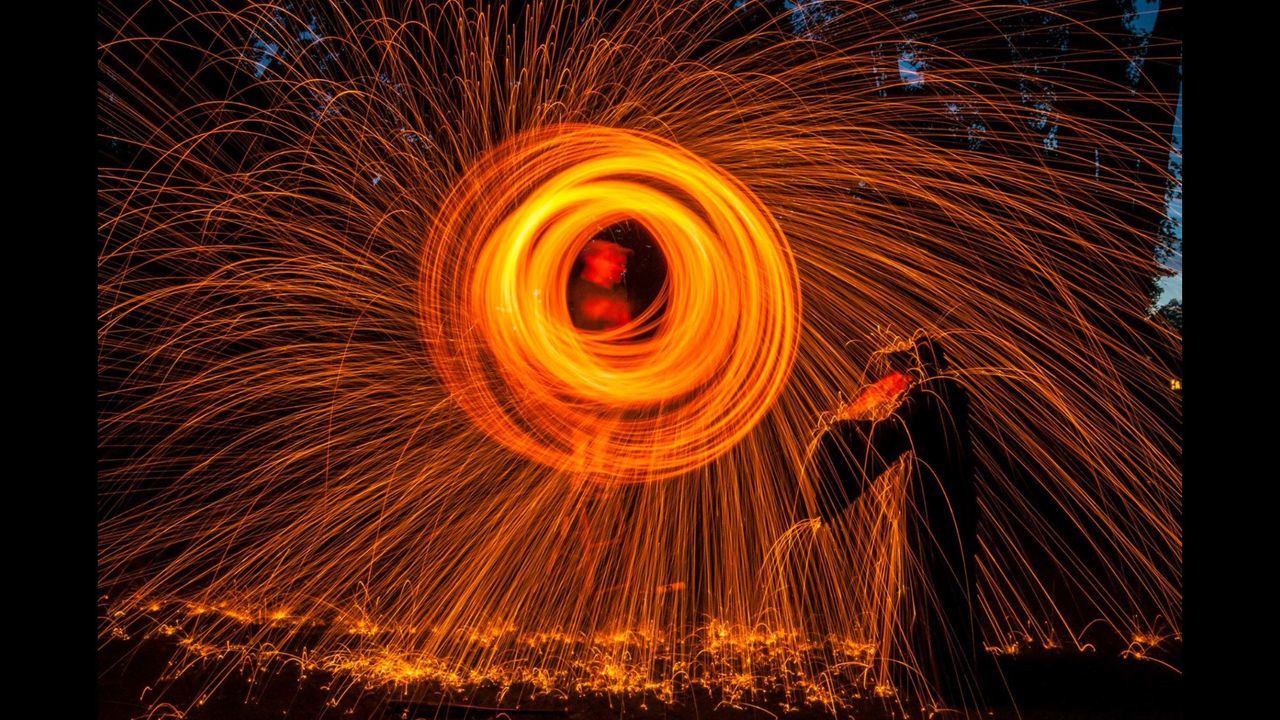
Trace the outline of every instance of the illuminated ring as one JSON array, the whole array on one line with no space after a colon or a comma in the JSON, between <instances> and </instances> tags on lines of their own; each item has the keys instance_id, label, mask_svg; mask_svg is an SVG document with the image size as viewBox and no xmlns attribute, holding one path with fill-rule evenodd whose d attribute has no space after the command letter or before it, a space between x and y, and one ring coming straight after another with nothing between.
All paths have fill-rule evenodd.
<instances>
[{"instance_id":1,"label":"illuminated ring","mask_svg":"<svg viewBox=\"0 0 1280 720\"><path fill-rule=\"evenodd\" d=\"M704 466L740 442L769 410L783 388L797 351L800 296L792 254L781 230L762 203L733 176L671 142L640 132L569 124L523 134L490 151L471 167L441 206L428 241L422 273L424 322L428 351L453 397L481 430L509 449L545 465L606 480L635 482L670 477ZM580 330L570 319L567 291L574 262L583 247L602 230L627 219L645 228L665 257L668 269L662 318L650 308L622 326L604 331Z\"/></svg>"}]
</instances>

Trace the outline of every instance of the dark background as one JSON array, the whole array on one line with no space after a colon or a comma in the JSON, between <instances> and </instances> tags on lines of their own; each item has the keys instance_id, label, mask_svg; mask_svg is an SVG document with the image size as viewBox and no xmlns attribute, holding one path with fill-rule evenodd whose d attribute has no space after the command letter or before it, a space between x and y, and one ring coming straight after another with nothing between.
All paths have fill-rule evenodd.
<instances>
[{"instance_id":1,"label":"dark background","mask_svg":"<svg viewBox=\"0 0 1280 720\"><path fill-rule=\"evenodd\" d=\"M1122 121L1142 124L1172 135L1172 107L1147 101L1156 94L1177 99L1183 79L1181 52L1184 16L1181 2L1162 2L1154 36L1165 50L1148 49L1143 64L1144 79L1135 85L1133 103L1062 108L1065 112L1121 122L1116 113L1128 115ZM964 45L967 57L999 63L1050 61L1055 52L1051 29L1044 29L1034 1L1020 19L1014 17L997 33L959 26L952 35L928 39L935 43ZM1124 0L1100 0L1073 5L1071 18L1097 28L1104 37L1073 33L1070 43L1074 70L1104 78L1124 79L1136 47L1119 54L1107 41L1132 35L1123 24ZM1144 211L1137 203L1113 208L1116 215L1128 218L1134 227L1152 229L1133 238L1134 246L1153 258L1152 273L1112 279L1132 286L1135 302L1155 309L1157 260L1175 250L1181 255L1180 229L1176 238L1164 215ZM1058 676L1060 697L1062 703L1082 700L1082 693L1066 693L1069 687L1111 688L1099 697L1120 697L1144 684L1125 679L1139 677L1125 670L1078 669L1074 661L1052 660L1043 676L1024 681L1032 696L1050 677ZM185 78L147 73L147 81L162 95L167 84L202 83L212 95L239 93L252 100L254 79L250 74L233 78L211 73ZM110 137L100 116L97 123L95 166L144 166L150 158L133 146ZM99 521L135 507L163 487L163 478L157 478L153 487L138 484L130 494L98 495L96 515ZM1181 373L1182 349L1160 342L1153 325L1134 321L1133 325L1116 328L1117 334L1150 339L1150 346ZM743 31L759 24L794 25L785 2L765 2L743 13ZM1180 428L1183 397L1170 395L1167 387L1133 389ZM97 471L109 473L125 464L139 451L137 445L97 443ZM971 147L972 137L952 126L918 127L916 131L957 147ZM130 19L140 28L166 29L172 20L167 11L152 3ZM108 38L107 24L118 22L122 12L110 6L100 6L96 34L99 43ZM1153 322L1172 322L1181 331L1181 303L1154 314ZM99 69L95 83L99 93L124 91ZM1048 518L1060 512L1052 498L1044 497L1037 501ZM1049 164L1061 162L1066 153L1047 150L1036 159ZM98 391L112 388L120 379L97 376ZM885 92L929 92L927 82L923 88L889 86ZM1060 129L1056 137L1060 149L1073 142L1068 130ZM110 404L99 399L97 415L110 414ZM1164 178L1152 175L1147 181L1163 190ZM1165 167L1168 158L1152 157L1156 167ZM1028 494L1034 498L1036 483L1026 482ZM133 66L148 73L142 57ZM988 118L993 134L1001 130ZM1173 692L1161 685L1164 696ZM910 7L911 0L897 4ZM1063 678L1080 680L1068 684Z\"/></svg>"}]
</instances>

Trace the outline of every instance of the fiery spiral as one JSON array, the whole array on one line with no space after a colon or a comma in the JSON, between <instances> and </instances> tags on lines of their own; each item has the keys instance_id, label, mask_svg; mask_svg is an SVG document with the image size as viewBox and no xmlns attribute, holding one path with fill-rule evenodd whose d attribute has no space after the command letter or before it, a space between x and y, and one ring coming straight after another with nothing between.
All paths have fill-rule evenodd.
<instances>
[{"instance_id":1,"label":"fiery spiral","mask_svg":"<svg viewBox=\"0 0 1280 720\"><path fill-rule=\"evenodd\" d=\"M621 481L665 478L701 467L737 444L769 410L786 383L798 339L799 295L794 264L782 232L758 198L724 171L665 140L640 132L585 126L558 126L516 136L477 162L445 202L430 235L424 269L426 328L437 369L460 405L491 437L524 456L556 468ZM605 226L627 220L638 222L655 241L669 268L661 320L650 311L606 332L586 333L573 326L566 294L574 257Z\"/></svg>"}]
</instances>

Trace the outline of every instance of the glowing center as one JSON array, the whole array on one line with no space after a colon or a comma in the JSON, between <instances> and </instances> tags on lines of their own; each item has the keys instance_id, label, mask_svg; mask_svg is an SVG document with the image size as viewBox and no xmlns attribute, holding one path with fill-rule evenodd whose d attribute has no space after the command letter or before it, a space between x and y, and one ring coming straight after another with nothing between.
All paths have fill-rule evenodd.
<instances>
[{"instance_id":1,"label":"glowing center","mask_svg":"<svg viewBox=\"0 0 1280 720\"><path fill-rule=\"evenodd\" d=\"M635 222L625 222L610 227L588 243L580 252L570 279L568 294L570 314L575 326L586 331L613 330L636 319L636 340L652 336L665 311L666 279L666 260L656 242Z\"/></svg>"}]
</instances>

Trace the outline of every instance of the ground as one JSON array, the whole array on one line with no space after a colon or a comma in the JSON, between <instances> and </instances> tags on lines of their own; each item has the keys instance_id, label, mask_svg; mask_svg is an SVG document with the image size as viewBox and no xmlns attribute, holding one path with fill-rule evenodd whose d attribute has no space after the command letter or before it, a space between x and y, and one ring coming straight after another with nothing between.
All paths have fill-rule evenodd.
<instances>
[{"instance_id":1,"label":"ground","mask_svg":"<svg viewBox=\"0 0 1280 720\"><path fill-rule=\"evenodd\" d=\"M99 720L219 720L231 718L249 720L548 720L767 720L784 717L799 720L831 719L831 714L817 706L787 712L779 703L757 699L757 707L725 707L711 693L695 692L670 705L652 699L592 697L556 701L545 698L531 702L497 701L493 691L480 690L465 697L424 690L351 689L335 694L335 679L321 672L300 677L296 664L258 677L234 662L210 663L167 683L156 683L174 656L175 645L162 639L108 640L99 650ZM986 709L981 715L997 720L1170 720L1183 717L1183 675L1159 663L1121 658L1109 652L1039 651L999 659L1016 700ZM904 714L899 707L868 698L838 712L840 720L882 720L923 717L918 711ZM212 683L217 688L201 697Z\"/></svg>"}]
</instances>

